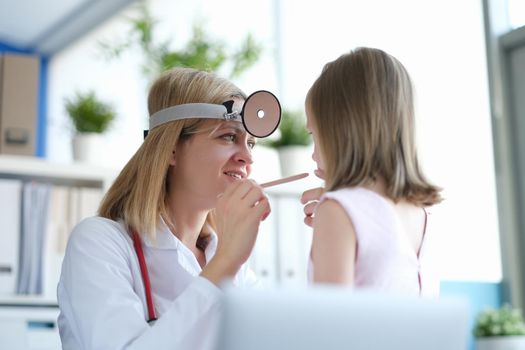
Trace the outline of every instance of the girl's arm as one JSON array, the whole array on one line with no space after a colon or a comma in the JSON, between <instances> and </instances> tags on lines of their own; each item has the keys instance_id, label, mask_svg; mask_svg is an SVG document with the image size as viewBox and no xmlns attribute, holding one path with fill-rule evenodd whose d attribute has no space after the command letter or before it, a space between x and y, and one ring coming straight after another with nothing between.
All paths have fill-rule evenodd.
<instances>
[{"instance_id":1,"label":"girl's arm","mask_svg":"<svg viewBox=\"0 0 525 350\"><path fill-rule=\"evenodd\" d=\"M354 276L354 267L357 247L355 229L349 217L339 203L333 200L325 200L318 206L313 223L312 257L314 268L314 283L327 283L349 285L353 284Z\"/></svg>"}]
</instances>

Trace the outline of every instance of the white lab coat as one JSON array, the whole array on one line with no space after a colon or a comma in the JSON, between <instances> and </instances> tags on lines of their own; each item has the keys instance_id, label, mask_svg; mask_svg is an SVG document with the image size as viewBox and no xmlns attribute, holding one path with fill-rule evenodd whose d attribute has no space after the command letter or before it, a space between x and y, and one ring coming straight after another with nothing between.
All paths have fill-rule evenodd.
<instances>
[{"instance_id":1,"label":"white lab coat","mask_svg":"<svg viewBox=\"0 0 525 350\"><path fill-rule=\"evenodd\" d=\"M155 244L144 238L144 253L150 277L153 298L158 320L152 325L148 325L144 287L137 257L131 239L122 223L94 216L79 223L72 232L67 247L58 288L58 301L60 309L58 323L63 349L88 350L151 349L159 350L164 349L187 350L209 349L213 347L221 290L208 280L199 276L201 269L193 253L176 238L164 224L158 231ZM244 266L232 282L239 286L253 286L257 283L254 274ZM205 253L208 262L215 253L217 238L214 233Z\"/></svg>"}]
</instances>

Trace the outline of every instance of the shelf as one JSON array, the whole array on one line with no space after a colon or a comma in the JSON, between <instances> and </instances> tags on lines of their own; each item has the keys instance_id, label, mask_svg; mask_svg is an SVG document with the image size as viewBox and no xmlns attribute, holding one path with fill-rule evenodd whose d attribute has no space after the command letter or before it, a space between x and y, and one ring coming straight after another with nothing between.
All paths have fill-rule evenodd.
<instances>
[{"instance_id":1,"label":"shelf","mask_svg":"<svg viewBox=\"0 0 525 350\"><path fill-rule=\"evenodd\" d=\"M62 184L75 186L96 187L108 188L111 183L118 173L117 170L99 167L83 163L55 163L41 158L20 156L0 155L0 177L42 181L58 184Z\"/></svg>"},{"instance_id":2,"label":"shelf","mask_svg":"<svg viewBox=\"0 0 525 350\"><path fill-rule=\"evenodd\" d=\"M58 209L50 204L50 214L55 221L54 230L60 229L62 239L71 231L73 226L83 218L94 214L98 205L98 196L102 197L103 193L108 189L118 172L115 170L84 163L66 163L52 162L46 159L26 156L0 155L0 179L14 179L23 181L28 183L34 181L53 185L55 205L59 205ZM41 309L58 307L56 296L56 286L49 290L47 283L42 283L43 295L34 295L0 294L0 309L20 307L24 309L37 308ZM58 273L52 272L60 268L58 252L46 252L47 265L51 271L44 272L50 274L46 278L53 283L58 280ZM8 239L12 234L6 234L0 242L9 248L14 240ZM9 258L8 263L19 260L18 252L13 259ZM5 205L9 198L3 197L0 202ZM23 249L15 243L13 249ZM53 239L58 240L56 233ZM13 234L21 235L15 231ZM16 274L20 273L15 268Z\"/></svg>"},{"instance_id":3,"label":"shelf","mask_svg":"<svg viewBox=\"0 0 525 350\"><path fill-rule=\"evenodd\" d=\"M37 295L0 295L0 307L52 307L58 307L58 304L56 298L47 298Z\"/></svg>"}]
</instances>

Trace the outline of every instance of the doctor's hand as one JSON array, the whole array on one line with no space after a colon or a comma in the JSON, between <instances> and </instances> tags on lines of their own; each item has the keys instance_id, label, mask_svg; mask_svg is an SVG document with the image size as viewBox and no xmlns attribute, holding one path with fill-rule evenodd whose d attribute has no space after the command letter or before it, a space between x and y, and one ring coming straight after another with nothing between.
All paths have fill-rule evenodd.
<instances>
[{"instance_id":1,"label":"doctor's hand","mask_svg":"<svg viewBox=\"0 0 525 350\"><path fill-rule=\"evenodd\" d=\"M215 215L217 234L219 238L216 254L203 271L201 275L216 283L226 277L231 277L235 275L241 266L250 257L258 233L260 222L268 216L271 210L269 202L261 187L252 180L240 180L227 187L224 193L218 198L215 210Z\"/></svg>"}]
</instances>

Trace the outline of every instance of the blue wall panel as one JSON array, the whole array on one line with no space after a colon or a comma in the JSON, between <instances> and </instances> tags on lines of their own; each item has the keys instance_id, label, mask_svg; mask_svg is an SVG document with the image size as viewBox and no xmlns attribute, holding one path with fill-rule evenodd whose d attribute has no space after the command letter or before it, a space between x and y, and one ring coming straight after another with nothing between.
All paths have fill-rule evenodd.
<instances>
[{"instance_id":1,"label":"blue wall panel","mask_svg":"<svg viewBox=\"0 0 525 350\"><path fill-rule=\"evenodd\" d=\"M455 297L460 297L468 300L470 314L469 317L469 330L472 331L477 314L482 310L488 307L494 308L499 307L502 303L502 284L500 283L467 282L441 282L441 296L444 297L448 296ZM474 350L475 346L474 339L471 331L470 336L469 349Z\"/></svg>"}]
</instances>

